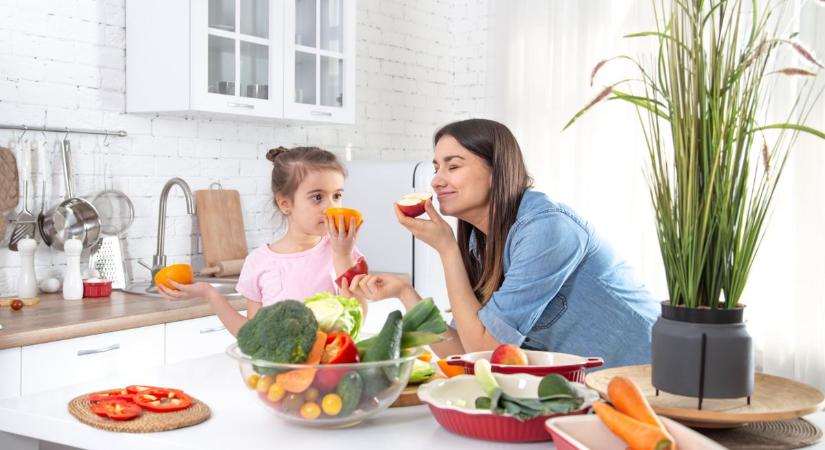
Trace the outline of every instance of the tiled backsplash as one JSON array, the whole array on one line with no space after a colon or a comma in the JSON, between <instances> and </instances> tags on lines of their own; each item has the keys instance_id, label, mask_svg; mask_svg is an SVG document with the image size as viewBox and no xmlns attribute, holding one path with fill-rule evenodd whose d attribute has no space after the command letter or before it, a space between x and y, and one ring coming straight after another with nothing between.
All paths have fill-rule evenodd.
<instances>
[{"instance_id":1,"label":"tiled backsplash","mask_svg":"<svg viewBox=\"0 0 825 450\"><path fill-rule=\"evenodd\" d=\"M335 152L344 159L417 159L430 157L432 132L444 122L482 114L485 106L487 0L358 1L356 74L357 80L356 124L347 126L295 125L283 122L125 114L125 12L123 0L0 0L0 123L127 130L129 137L108 139L86 135L70 135L73 152L76 193L82 196L103 188L107 160L114 188L124 191L135 203L136 220L123 239L129 269L137 279L146 279L149 273L135 262L139 258L149 262L155 250L159 192L167 179L179 175L195 190L206 189L213 180L241 192L247 240L250 248L271 241L277 230L270 199L269 180L270 163L263 156L271 146L317 145ZM173 188L167 211L166 252L170 262L198 261L196 221L185 214L185 205L177 188ZM56 203L63 191L62 170L56 144L63 134L28 132L23 139L47 140L50 153L52 195L46 199L47 207ZM15 295L20 256L7 250L5 240L0 247L0 295ZM65 256L41 244L36 255L37 276L62 275ZM0 146L20 137L21 133L0 129ZM31 209L39 212L41 187L37 187L37 198L30 198Z\"/></svg>"}]
</instances>

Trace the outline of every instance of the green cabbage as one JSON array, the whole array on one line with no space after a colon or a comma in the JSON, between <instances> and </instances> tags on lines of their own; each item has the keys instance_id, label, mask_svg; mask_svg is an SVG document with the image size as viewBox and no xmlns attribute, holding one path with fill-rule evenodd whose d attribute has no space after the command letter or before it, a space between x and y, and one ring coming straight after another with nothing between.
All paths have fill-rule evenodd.
<instances>
[{"instance_id":1,"label":"green cabbage","mask_svg":"<svg viewBox=\"0 0 825 450\"><path fill-rule=\"evenodd\" d=\"M353 340L356 340L362 324L363 318L363 311L361 306L357 299L332 294L327 291L304 300L304 304L312 311L319 325L320 330L327 333L334 332L344 332L350 335Z\"/></svg>"}]
</instances>

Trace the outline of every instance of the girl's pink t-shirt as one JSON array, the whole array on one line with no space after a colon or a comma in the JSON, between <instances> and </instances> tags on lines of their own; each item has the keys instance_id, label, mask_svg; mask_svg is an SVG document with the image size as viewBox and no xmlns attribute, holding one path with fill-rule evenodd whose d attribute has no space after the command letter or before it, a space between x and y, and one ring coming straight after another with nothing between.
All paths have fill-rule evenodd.
<instances>
[{"instance_id":1,"label":"girl's pink t-shirt","mask_svg":"<svg viewBox=\"0 0 825 450\"><path fill-rule=\"evenodd\" d=\"M324 292L337 293L338 289L334 282L337 275L334 268L331 242L329 236L325 236L314 247L302 252L285 254L273 252L267 244L256 248L245 259L236 288L238 292L251 301L260 302L264 307L286 299L300 300ZM356 259L363 255L354 247L351 258Z\"/></svg>"}]
</instances>

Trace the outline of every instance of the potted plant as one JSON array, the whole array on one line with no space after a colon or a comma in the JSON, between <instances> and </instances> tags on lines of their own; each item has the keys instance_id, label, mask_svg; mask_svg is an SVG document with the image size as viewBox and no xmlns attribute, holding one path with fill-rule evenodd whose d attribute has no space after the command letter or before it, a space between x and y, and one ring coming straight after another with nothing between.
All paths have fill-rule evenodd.
<instances>
[{"instance_id":1,"label":"potted plant","mask_svg":"<svg viewBox=\"0 0 825 450\"><path fill-rule=\"evenodd\" d=\"M646 68L636 59L624 55L598 62L591 75L591 83L603 66L617 59L632 60L641 75L608 85L567 123L565 129L593 106L605 100L620 99L635 105L642 125L650 159L646 169L670 300L662 303L662 312L652 331L652 384L663 391L699 398L699 409L703 398L728 398L749 397L753 390L754 367L751 344L743 319L744 306L740 301L753 262L762 239L773 195L792 147L799 133L808 133L825 139L824 133L803 124L817 96L812 95L810 80L823 65L796 38L796 33L780 36L780 13L786 1L726 0L653 0L658 30L625 36L658 38L658 50L653 67ZM802 81L784 121L772 123L765 120L774 81L789 78ZM797 55L800 65L779 65L776 55Z\"/></svg>"}]
</instances>

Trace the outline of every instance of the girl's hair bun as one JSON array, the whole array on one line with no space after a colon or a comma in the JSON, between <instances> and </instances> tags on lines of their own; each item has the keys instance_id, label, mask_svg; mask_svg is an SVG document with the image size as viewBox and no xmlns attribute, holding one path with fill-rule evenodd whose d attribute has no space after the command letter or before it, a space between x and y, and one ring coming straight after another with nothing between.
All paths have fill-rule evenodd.
<instances>
[{"instance_id":1,"label":"girl's hair bun","mask_svg":"<svg viewBox=\"0 0 825 450\"><path fill-rule=\"evenodd\" d=\"M275 160L279 155L288 151L288 149L282 146L276 148L268 150L266 157L269 161L274 162Z\"/></svg>"}]
</instances>

